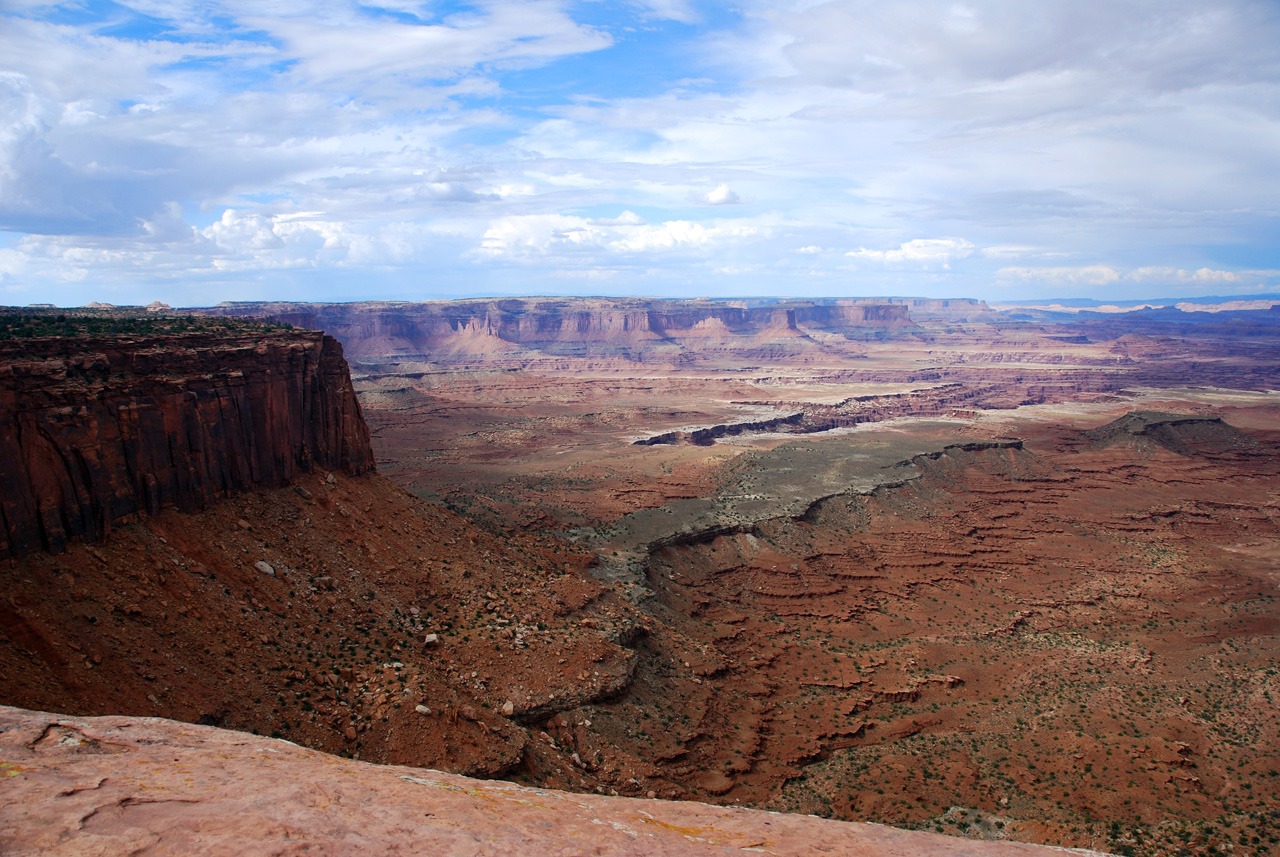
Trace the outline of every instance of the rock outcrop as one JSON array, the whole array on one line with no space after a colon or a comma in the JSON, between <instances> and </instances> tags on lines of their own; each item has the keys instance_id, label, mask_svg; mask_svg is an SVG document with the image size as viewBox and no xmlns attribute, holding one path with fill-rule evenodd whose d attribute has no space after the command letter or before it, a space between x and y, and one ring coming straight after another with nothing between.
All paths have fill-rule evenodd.
<instances>
[{"instance_id":1,"label":"rock outcrop","mask_svg":"<svg viewBox=\"0 0 1280 857\"><path fill-rule=\"evenodd\" d=\"M1134 411L1112 422L1085 433L1092 445L1099 447L1122 445L1143 449L1163 448L1184 456L1229 454L1254 448L1256 444L1253 439L1219 417L1190 414L1170 414L1148 411Z\"/></svg>"},{"instance_id":2,"label":"rock outcrop","mask_svg":"<svg viewBox=\"0 0 1280 857\"><path fill-rule=\"evenodd\" d=\"M0 349L0 557L15 557L41 549L61 551L70 539L101 539L117 523L168 507L194 512L238 490L282 486L297 474L317 468L339 469L354 475L375 468L368 433L339 342L313 331L257 331L250 333L200 333L182 336L60 337L6 341Z\"/></svg>"},{"instance_id":3,"label":"rock outcrop","mask_svg":"<svg viewBox=\"0 0 1280 857\"><path fill-rule=\"evenodd\" d=\"M0 777L0 851L8 855L213 854L320 853L330 855L498 855L521 854L702 855L739 853L873 855L1046 855L1067 849L968 840L874 825L700 804L583 795L466 778L425 769L376 765L333 757L278 740L154 718L76 718L0 706Z\"/></svg>"}]
</instances>

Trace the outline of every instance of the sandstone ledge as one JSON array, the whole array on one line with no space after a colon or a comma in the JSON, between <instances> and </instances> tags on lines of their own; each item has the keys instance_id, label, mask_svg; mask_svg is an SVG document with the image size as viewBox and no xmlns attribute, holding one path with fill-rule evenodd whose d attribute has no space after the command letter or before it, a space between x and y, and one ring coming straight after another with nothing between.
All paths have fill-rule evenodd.
<instances>
[{"instance_id":1,"label":"sandstone ledge","mask_svg":"<svg viewBox=\"0 0 1280 857\"><path fill-rule=\"evenodd\" d=\"M374 765L310 751L284 741L155 718L123 717L71 717L0 706L0 852L9 855L205 854L210 855L306 854L319 855L696 855L746 852L782 855L1045 855L1069 849L974 841L878 826L704 805L583 795L466 778L425 769Z\"/></svg>"}]
</instances>

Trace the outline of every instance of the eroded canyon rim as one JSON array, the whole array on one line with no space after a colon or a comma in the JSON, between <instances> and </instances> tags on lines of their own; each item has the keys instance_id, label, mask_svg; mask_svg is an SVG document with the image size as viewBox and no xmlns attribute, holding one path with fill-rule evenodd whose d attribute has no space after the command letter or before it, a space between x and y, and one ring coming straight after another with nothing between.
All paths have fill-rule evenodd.
<instances>
[{"instance_id":1,"label":"eroded canyon rim","mask_svg":"<svg viewBox=\"0 0 1280 857\"><path fill-rule=\"evenodd\" d=\"M119 528L107 542L24 558L9 569L3 671L14 703L84 713L130 712L226 723L377 761L417 764L568 788L736 803L986 836L1157 854L1173 849L1275 853L1277 830L1276 611L1280 341L1276 313L1078 319L1071 323L1010 318L973 301L849 303L844 306L530 300L428 305L235 306L218 310L324 327L344 344L381 476L303 469L289 487L240 494L193 515L165 509Z\"/></svg>"}]
</instances>

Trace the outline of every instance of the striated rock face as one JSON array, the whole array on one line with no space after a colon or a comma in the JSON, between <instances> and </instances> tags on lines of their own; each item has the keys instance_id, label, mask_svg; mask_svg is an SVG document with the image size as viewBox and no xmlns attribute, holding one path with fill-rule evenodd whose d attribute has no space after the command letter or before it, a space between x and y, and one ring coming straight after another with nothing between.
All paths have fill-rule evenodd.
<instances>
[{"instance_id":1,"label":"striated rock face","mask_svg":"<svg viewBox=\"0 0 1280 857\"><path fill-rule=\"evenodd\" d=\"M879 826L708 805L582 795L474 780L420 768L385 767L333 757L278 740L153 718L74 718L0 706L0 754L4 786L0 793L0 851L8 855L196 854L457 855L558 854L633 855L701 855L747 853L786 855L1026 855L1063 854L1067 849L968 840Z\"/></svg>"},{"instance_id":2,"label":"striated rock face","mask_svg":"<svg viewBox=\"0 0 1280 857\"><path fill-rule=\"evenodd\" d=\"M194 512L237 490L284 485L297 474L319 467L356 474L375 468L368 435L339 342L316 331L286 331L264 335L204 334L177 337L145 336L130 339L54 338L4 342L0 351L0 557L16 557L42 548L58 553L70 539L101 539L118 522L168 507Z\"/></svg>"}]
</instances>

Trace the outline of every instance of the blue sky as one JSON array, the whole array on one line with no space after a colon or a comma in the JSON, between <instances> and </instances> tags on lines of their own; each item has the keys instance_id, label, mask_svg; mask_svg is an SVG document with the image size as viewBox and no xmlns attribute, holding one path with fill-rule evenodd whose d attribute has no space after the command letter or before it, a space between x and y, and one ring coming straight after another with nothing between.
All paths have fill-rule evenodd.
<instances>
[{"instance_id":1,"label":"blue sky","mask_svg":"<svg viewBox=\"0 0 1280 857\"><path fill-rule=\"evenodd\" d=\"M1206 0L1057 0L988 2L747 0L732 6L686 0L315 3L304 0L132 0L46 5L28 0L0 0L0 302L212 304L224 300L422 299L499 294L970 296L996 300L1259 294L1280 290L1280 3Z\"/></svg>"}]
</instances>

